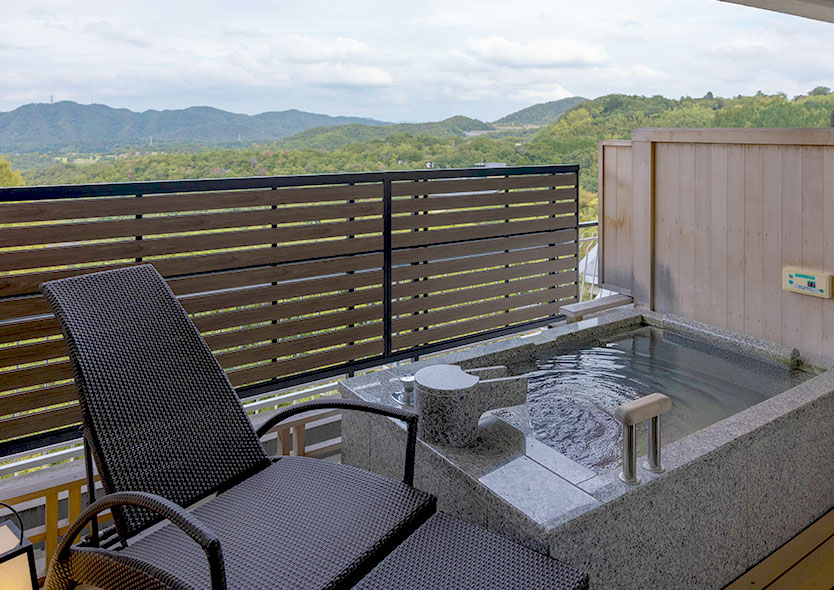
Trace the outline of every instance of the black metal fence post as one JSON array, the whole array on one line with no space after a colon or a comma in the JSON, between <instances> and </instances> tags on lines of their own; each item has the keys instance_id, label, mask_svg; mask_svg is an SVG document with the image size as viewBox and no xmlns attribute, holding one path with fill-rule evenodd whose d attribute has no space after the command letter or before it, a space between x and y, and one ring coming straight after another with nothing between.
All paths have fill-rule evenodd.
<instances>
[{"instance_id":1,"label":"black metal fence post","mask_svg":"<svg viewBox=\"0 0 834 590\"><path fill-rule=\"evenodd\" d=\"M391 334L392 324L392 180L386 176L383 180L383 248L384 252L383 273L383 323L384 353L385 357L390 356L392 351L392 338Z\"/></svg>"}]
</instances>

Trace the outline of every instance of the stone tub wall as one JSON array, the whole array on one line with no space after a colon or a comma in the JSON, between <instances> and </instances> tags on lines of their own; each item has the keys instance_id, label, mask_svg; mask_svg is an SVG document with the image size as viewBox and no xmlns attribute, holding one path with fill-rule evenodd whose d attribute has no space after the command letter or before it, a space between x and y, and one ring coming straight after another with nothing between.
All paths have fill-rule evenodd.
<instances>
[{"instance_id":1,"label":"stone tub wall","mask_svg":"<svg viewBox=\"0 0 834 590\"><path fill-rule=\"evenodd\" d=\"M616 470L592 477L570 467L559 466L559 475L573 485L564 485L543 473L547 458L518 431L488 413L481 421L481 436L474 448L455 450L418 441L415 486L439 497L439 509L478 523L590 573L593 588L722 588L834 507L834 373L817 360L814 367L782 347L746 340L749 350L803 364L822 373L788 391L664 447L662 460L667 471L659 476L639 468L642 484L633 488L619 481ZM466 367L523 362L536 346L571 346L584 339L639 323L659 325L680 320L634 310L561 327L528 339L489 344L409 366L408 371L436 362L454 362ZM397 478L401 477L405 429L394 420L344 413L342 461ZM347 380L341 387L343 396L386 402L401 370L394 369ZM512 489L502 497L493 492L504 485ZM723 332L712 337L726 340L732 335ZM556 512L547 512L557 503L562 507Z\"/></svg>"}]
</instances>

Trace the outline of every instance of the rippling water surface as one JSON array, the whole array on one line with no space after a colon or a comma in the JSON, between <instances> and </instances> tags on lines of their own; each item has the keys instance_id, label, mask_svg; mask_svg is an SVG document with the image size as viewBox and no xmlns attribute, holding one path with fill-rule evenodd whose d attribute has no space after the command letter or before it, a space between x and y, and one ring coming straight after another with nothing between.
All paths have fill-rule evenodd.
<instances>
[{"instance_id":1,"label":"rippling water surface","mask_svg":"<svg viewBox=\"0 0 834 590\"><path fill-rule=\"evenodd\" d=\"M646 327L631 332L625 337L609 344L537 361L537 370L530 374L527 405L500 411L501 417L576 461L596 471L602 471L616 465L620 458L620 424L613 419L613 410L623 403L654 392L661 392L672 398L673 410L662 418L663 444L667 444L795 386L812 375L741 355L655 328ZM645 453L646 437L642 433L638 435L638 453Z\"/></svg>"}]
</instances>

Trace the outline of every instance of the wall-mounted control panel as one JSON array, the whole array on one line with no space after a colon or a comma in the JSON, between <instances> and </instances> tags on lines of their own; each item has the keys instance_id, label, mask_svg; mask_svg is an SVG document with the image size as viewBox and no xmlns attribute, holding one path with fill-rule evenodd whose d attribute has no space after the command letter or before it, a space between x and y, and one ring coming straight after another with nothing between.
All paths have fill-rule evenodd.
<instances>
[{"instance_id":1,"label":"wall-mounted control panel","mask_svg":"<svg viewBox=\"0 0 834 590\"><path fill-rule=\"evenodd\" d=\"M832 279L832 275L824 273L803 269L796 267L783 267L782 289L803 294L824 298L831 298Z\"/></svg>"}]
</instances>

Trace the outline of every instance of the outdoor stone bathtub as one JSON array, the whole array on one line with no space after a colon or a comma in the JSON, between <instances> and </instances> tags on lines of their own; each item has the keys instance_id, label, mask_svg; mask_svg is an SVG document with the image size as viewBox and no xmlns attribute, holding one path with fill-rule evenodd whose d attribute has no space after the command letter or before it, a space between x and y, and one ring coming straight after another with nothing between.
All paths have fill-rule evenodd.
<instances>
[{"instance_id":1,"label":"outdoor stone bathtub","mask_svg":"<svg viewBox=\"0 0 834 590\"><path fill-rule=\"evenodd\" d=\"M436 363L457 364L466 369L496 365L523 367L539 348L568 349L642 324L663 327L751 355L798 366L817 375L789 390L663 447L664 474L654 474L638 465L639 486L630 486L618 480L619 467L599 474L575 462L488 412L480 419L478 440L471 446L459 448L418 441L415 486L438 496L438 508L479 524L590 573L592 588L722 588L834 507L834 366L832 362L799 356L793 349L690 321L636 309L613 310L593 319L548 329L531 336L517 336L350 379L339 384L343 397L396 404L390 394L400 387L399 377ZM401 476L404 426L393 420L344 413L342 461L394 477Z\"/></svg>"}]
</instances>

